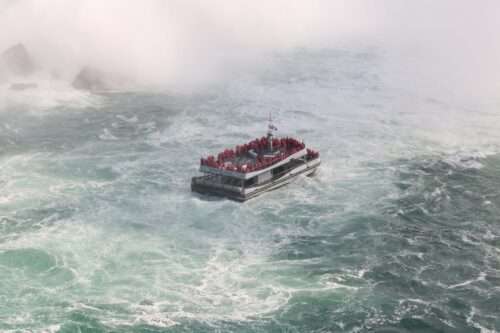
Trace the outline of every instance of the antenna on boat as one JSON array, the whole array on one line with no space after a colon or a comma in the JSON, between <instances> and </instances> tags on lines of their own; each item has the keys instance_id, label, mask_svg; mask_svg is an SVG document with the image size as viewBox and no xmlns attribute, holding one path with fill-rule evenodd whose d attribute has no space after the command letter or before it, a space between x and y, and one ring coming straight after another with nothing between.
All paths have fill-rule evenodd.
<instances>
[{"instance_id":1,"label":"antenna on boat","mask_svg":"<svg viewBox=\"0 0 500 333\"><path fill-rule=\"evenodd\" d=\"M273 152L273 147L272 143L273 131L277 131L277 129L274 125L272 121L272 113L270 110L269 115L268 131L267 133L268 143L270 152Z\"/></svg>"}]
</instances>

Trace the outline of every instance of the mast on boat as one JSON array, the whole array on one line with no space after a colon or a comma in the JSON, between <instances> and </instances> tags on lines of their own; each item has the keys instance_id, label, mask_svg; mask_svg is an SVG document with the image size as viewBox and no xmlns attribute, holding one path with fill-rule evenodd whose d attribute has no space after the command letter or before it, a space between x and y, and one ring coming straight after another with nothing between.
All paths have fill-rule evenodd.
<instances>
[{"instance_id":1,"label":"mast on boat","mask_svg":"<svg viewBox=\"0 0 500 333\"><path fill-rule=\"evenodd\" d=\"M277 129L274 125L272 121L272 114L273 113L269 112L268 133L267 131L268 147L271 154L273 151L273 145L272 141L273 135L273 131L277 131Z\"/></svg>"}]
</instances>

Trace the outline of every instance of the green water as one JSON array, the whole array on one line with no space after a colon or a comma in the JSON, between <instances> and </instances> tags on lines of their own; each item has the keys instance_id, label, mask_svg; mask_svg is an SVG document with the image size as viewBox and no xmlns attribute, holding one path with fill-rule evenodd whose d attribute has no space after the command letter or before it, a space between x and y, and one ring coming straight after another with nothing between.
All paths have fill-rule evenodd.
<instances>
[{"instance_id":1,"label":"green water","mask_svg":"<svg viewBox=\"0 0 500 333\"><path fill-rule=\"evenodd\" d=\"M498 332L500 328L500 191L499 122L494 105L476 101L464 108L440 100L440 96L410 94L386 84L380 65L384 58L371 51L299 51L279 56L266 70L196 94L148 93L120 93L97 95L71 91L8 92L0 117L0 330L14 332ZM322 166L315 178L299 178L295 183L244 204L191 194L190 177L196 175L199 157L245 141L264 133L269 110L273 110L280 133L302 136L308 145L321 151Z\"/></svg>"}]
</instances>

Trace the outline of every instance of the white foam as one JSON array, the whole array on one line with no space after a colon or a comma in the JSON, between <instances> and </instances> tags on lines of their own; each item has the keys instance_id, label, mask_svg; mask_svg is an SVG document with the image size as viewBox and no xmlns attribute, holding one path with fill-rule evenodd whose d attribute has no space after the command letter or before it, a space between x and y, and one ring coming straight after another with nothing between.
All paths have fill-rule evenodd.
<instances>
[{"instance_id":1,"label":"white foam","mask_svg":"<svg viewBox=\"0 0 500 333\"><path fill-rule=\"evenodd\" d=\"M466 318L466 322L470 325L480 330L480 333L498 333L496 330L487 328L474 321L474 317L476 314L476 309L475 307L471 307L471 311L470 312Z\"/></svg>"},{"instance_id":2,"label":"white foam","mask_svg":"<svg viewBox=\"0 0 500 333\"><path fill-rule=\"evenodd\" d=\"M61 325L55 324L53 325L51 325L46 328L41 330L41 333L55 333L60 331L61 327Z\"/></svg>"},{"instance_id":3,"label":"white foam","mask_svg":"<svg viewBox=\"0 0 500 333\"><path fill-rule=\"evenodd\" d=\"M342 289L347 290L356 291L359 289L358 287L350 286L346 284L340 283L343 282L343 278L340 276L333 275L329 274L326 274L322 276L320 280L325 287L324 289L316 289L317 291L321 290L325 291L329 290Z\"/></svg>"},{"instance_id":4,"label":"white foam","mask_svg":"<svg viewBox=\"0 0 500 333\"><path fill-rule=\"evenodd\" d=\"M486 276L486 273L484 272L480 272L479 276L475 279L469 280L464 281L464 282L448 286L447 288L450 289L458 288L459 287L463 287L479 281L484 281Z\"/></svg>"},{"instance_id":5,"label":"white foam","mask_svg":"<svg viewBox=\"0 0 500 333\"><path fill-rule=\"evenodd\" d=\"M410 299L400 300L399 303L402 304L404 302L410 302L425 305L427 306L431 304L432 303L421 299L415 298L408 298Z\"/></svg>"},{"instance_id":6,"label":"white foam","mask_svg":"<svg viewBox=\"0 0 500 333\"><path fill-rule=\"evenodd\" d=\"M103 131L103 133L99 135L99 137L101 140L108 141L115 141L119 139L111 133L107 128L104 128Z\"/></svg>"},{"instance_id":7,"label":"white foam","mask_svg":"<svg viewBox=\"0 0 500 333\"><path fill-rule=\"evenodd\" d=\"M127 123L137 123L138 119L139 118L135 115L128 118L126 116L120 115L118 115L115 117Z\"/></svg>"},{"instance_id":8,"label":"white foam","mask_svg":"<svg viewBox=\"0 0 500 333\"><path fill-rule=\"evenodd\" d=\"M90 107L95 108L99 108L103 103L105 99L103 96L96 95L85 91L77 90L71 87L65 82L52 80L41 78L35 78L34 82L38 86L35 88L18 91L9 90L9 84L0 85L0 111L7 110L17 106L25 106L32 114L39 115L44 111L53 110L60 106L65 106L66 111L69 108L82 109Z\"/></svg>"}]
</instances>

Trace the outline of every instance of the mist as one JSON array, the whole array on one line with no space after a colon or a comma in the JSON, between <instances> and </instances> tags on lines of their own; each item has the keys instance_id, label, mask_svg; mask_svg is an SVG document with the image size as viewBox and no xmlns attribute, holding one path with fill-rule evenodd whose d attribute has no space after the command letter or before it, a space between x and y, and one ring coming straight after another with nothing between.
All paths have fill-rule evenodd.
<instances>
[{"instance_id":1,"label":"mist","mask_svg":"<svg viewBox=\"0 0 500 333\"><path fill-rule=\"evenodd\" d=\"M500 332L499 308L500 300L500 112L500 0L0 0L0 303L0 332L139 332L353 332ZM267 135L285 139L278 149L253 149L214 167L204 167L204 159ZM237 203L218 196L241 200L256 196L246 203Z\"/></svg>"},{"instance_id":2,"label":"mist","mask_svg":"<svg viewBox=\"0 0 500 333\"><path fill-rule=\"evenodd\" d=\"M491 97L498 99L500 90L500 41L497 36L500 29L500 2L485 0L477 2L463 1L431 1L426 0L415 2L386 1L378 9L379 16L383 22L377 34L377 44L383 48L387 57L386 62L393 83L411 90L448 95L452 98L461 98L465 96L473 98Z\"/></svg>"},{"instance_id":3,"label":"mist","mask_svg":"<svg viewBox=\"0 0 500 333\"><path fill-rule=\"evenodd\" d=\"M167 89L194 89L228 79L242 72L251 72L275 53L280 53L297 48L317 49L354 47L375 49L381 57L387 80L391 84L421 91L443 91L452 95L497 96L500 88L500 43L495 35L500 29L500 3L493 1L421 1L413 3L387 0L375 2L367 1L251 1L161 1L157 0L135 1L108 1L18 0L2 0L0 4L0 51L16 43L24 43L39 68L38 75L70 82L82 67L89 66L122 78L128 87L155 87Z\"/></svg>"},{"instance_id":4,"label":"mist","mask_svg":"<svg viewBox=\"0 0 500 333\"><path fill-rule=\"evenodd\" d=\"M321 1L302 2L298 1L249 2L241 1L163 1L153 0L126 2L113 0L109 1L40 1L5 1L0 10L3 33L0 40L0 49L4 49L15 43L23 42L44 70L66 78L72 77L83 66L91 66L103 71L117 73L141 85L158 85L168 87L196 85L215 81L245 67L257 64L269 52L295 47L316 46L361 30L351 23L358 15L353 6ZM356 26L364 25L362 20Z\"/></svg>"}]
</instances>

